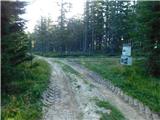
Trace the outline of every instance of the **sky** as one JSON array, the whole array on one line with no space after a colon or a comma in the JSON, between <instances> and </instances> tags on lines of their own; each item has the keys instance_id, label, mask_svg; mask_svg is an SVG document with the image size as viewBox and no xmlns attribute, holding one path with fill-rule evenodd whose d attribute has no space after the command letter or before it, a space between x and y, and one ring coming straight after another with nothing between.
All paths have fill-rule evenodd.
<instances>
[{"instance_id":1,"label":"sky","mask_svg":"<svg viewBox=\"0 0 160 120\"><path fill-rule=\"evenodd\" d=\"M60 6L57 5L57 2L61 2L61 0L24 0L28 2L28 5L26 7L26 13L24 15L20 16L29 22L26 23L26 27L27 27L25 31L33 32L34 28L34 27L37 23L38 19L39 21L42 15L44 17L49 17L55 22L57 19L59 15L60 17ZM70 2L72 5L71 11L65 16L68 18L70 18L74 16L81 16L79 15L83 14L84 8L84 0L62 0L65 2Z\"/></svg>"}]
</instances>

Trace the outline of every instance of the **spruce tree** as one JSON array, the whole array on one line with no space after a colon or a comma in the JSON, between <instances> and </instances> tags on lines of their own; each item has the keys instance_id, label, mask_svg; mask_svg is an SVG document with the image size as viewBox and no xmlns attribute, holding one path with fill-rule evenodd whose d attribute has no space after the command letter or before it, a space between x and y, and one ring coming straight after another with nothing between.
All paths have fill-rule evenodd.
<instances>
[{"instance_id":1,"label":"spruce tree","mask_svg":"<svg viewBox=\"0 0 160 120\"><path fill-rule=\"evenodd\" d=\"M16 69L16 66L26 60L27 56L26 57L26 53L28 49L28 42L27 35L23 32L24 28L25 21L21 18L18 16L24 13L25 11L24 7L26 4L25 2L21 2L17 1L16 2L6 1L2 1L1 4L1 27L2 32L1 33L1 44L2 60L2 90L4 90L3 88L5 88L6 84L10 84L7 82L10 82L15 79L14 78Z\"/></svg>"}]
</instances>

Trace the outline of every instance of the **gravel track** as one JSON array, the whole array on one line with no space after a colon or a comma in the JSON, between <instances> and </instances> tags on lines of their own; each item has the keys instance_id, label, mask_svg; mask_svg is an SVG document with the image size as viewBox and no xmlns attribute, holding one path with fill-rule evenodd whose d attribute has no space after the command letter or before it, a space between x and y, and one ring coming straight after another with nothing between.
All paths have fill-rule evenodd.
<instances>
[{"instance_id":1,"label":"gravel track","mask_svg":"<svg viewBox=\"0 0 160 120\"><path fill-rule=\"evenodd\" d=\"M118 109L120 110L127 120L146 120L138 112L122 100L118 96L114 94L108 89L103 85L96 82L94 82L98 79L102 79L100 76L92 74L92 72L80 65L73 62L61 59L47 58L41 58L44 59L50 64L52 72L51 74L49 86L43 95L43 100L42 100L44 104L43 111L43 120L99 120L101 115L97 113L97 111L109 114L106 109L103 109L98 107L93 99L96 98L110 102L113 105ZM77 75L63 70L61 65L55 61L59 61L71 67L81 75Z\"/></svg>"}]
</instances>

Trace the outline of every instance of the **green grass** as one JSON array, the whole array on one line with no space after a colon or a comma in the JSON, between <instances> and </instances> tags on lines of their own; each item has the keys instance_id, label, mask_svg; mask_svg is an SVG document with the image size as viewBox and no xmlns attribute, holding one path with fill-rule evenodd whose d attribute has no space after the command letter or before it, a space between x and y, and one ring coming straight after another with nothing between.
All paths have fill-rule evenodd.
<instances>
[{"instance_id":1,"label":"green grass","mask_svg":"<svg viewBox=\"0 0 160 120\"><path fill-rule=\"evenodd\" d=\"M7 84L9 89L8 89L7 93L2 93L2 107L1 105L2 111L2 119L5 120L37 120L41 118L42 114L42 103L40 99L43 91L44 91L48 83L49 78L50 74L50 69L48 63L42 60L34 60L31 68L30 64L31 66L30 62L26 62L20 65L19 65L17 69L21 70L21 74L17 74L17 79Z\"/></svg>"},{"instance_id":2,"label":"green grass","mask_svg":"<svg viewBox=\"0 0 160 120\"><path fill-rule=\"evenodd\" d=\"M42 56L48 57L52 57L65 58L87 58L85 57L89 58L88 57L94 58L99 57L105 57L109 55L105 53L91 53L87 52L89 53L85 52L87 53L81 52L72 52L68 53L62 52L63 53L59 52L46 52L48 53L35 52L35 54Z\"/></svg>"},{"instance_id":3,"label":"green grass","mask_svg":"<svg viewBox=\"0 0 160 120\"><path fill-rule=\"evenodd\" d=\"M110 113L109 114L100 112L101 116L100 120L125 120L125 118L121 112L116 108L108 102L107 101L103 101L98 99L96 99L96 105L100 107L105 108L105 109L110 111Z\"/></svg>"},{"instance_id":4,"label":"green grass","mask_svg":"<svg viewBox=\"0 0 160 120\"><path fill-rule=\"evenodd\" d=\"M160 78L155 78L146 74L145 73L145 68L143 60L134 60L134 64L131 66L124 66L119 64L119 58L111 58L99 59L99 61L98 58L96 60L92 59L87 59L89 60L84 59L80 59L80 63L90 69L98 73L102 76L108 80L110 80L114 85L119 87L129 95L133 96L133 97L138 99L150 107L150 109L156 112L160 112Z\"/></svg>"}]
</instances>

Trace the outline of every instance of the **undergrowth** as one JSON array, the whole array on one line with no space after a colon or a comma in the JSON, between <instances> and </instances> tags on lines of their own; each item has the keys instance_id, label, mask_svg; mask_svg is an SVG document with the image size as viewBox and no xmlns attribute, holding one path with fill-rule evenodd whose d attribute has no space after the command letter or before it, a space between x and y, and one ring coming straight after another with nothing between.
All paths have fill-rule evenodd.
<instances>
[{"instance_id":1,"label":"undergrowth","mask_svg":"<svg viewBox=\"0 0 160 120\"><path fill-rule=\"evenodd\" d=\"M42 103L40 99L42 93L46 87L48 83L50 72L49 64L42 60L34 60L32 66L31 66L30 62L27 62L23 63L17 67L18 71L16 76L18 77L14 78L10 83L7 84L7 90L6 92L2 92L2 107L1 105L2 111L2 120L37 120L41 118L42 114Z\"/></svg>"}]
</instances>

